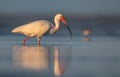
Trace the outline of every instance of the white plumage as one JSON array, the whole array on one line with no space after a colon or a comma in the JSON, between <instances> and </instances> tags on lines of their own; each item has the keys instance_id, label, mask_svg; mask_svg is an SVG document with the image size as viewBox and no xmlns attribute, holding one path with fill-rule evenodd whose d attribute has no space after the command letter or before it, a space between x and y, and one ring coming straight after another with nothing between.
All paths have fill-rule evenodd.
<instances>
[{"instance_id":1,"label":"white plumage","mask_svg":"<svg viewBox=\"0 0 120 77\"><path fill-rule=\"evenodd\" d=\"M22 44L25 45L26 40L27 40L32 37L36 36L37 38L38 44L40 44L40 38L45 35L49 34L53 34L57 31L58 31L60 23L61 20L64 24L66 24L67 25L67 23L62 15L63 14L57 14L54 19L55 25L55 27L51 22L44 20L40 20L34 21L30 23L23 25L17 27L12 30L13 33L18 33L23 34L28 37L22 40ZM70 33L70 34L72 38L72 34L70 29L69 26L67 26L67 27Z\"/></svg>"},{"instance_id":2,"label":"white plumage","mask_svg":"<svg viewBox=\"0 0 120 77\"><path fill-rule=\"evenodd\" d=\"M45 32L49 30L48 29L52 26L48 26L51 25L48 21L42 20L37 20L39 21L35 21L21 26L17 27L16 28L12 30L12 32L19 33L23 34L29 37L37 36L41 36L44 35Z\"/></svg>"}]
</instances>

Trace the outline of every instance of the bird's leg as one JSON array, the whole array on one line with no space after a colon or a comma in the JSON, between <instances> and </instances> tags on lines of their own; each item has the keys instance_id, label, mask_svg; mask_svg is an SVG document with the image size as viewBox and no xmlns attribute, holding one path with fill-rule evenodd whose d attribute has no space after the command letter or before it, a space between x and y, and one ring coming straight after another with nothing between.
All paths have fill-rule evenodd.
<instances>
[{"instance_id":1,"label":"bird's leg","mask_svg":"<svg viewBox=\"0 0 120 77\"><path fill-rule=\"evenodd\" d=\"M22 40L22 45L25 45L26 41L32 37L27 37Z\"/></svg>"},{"instance_id":2,"label":"bird's leg","mask_svg":"<svg viewBox=\"0 0 120 77\"><path fill-rule=\"evenodd\" d=\"M40 37L37 37L37 42L39 46L40 44Z\"/></svg>"}]
</instances>

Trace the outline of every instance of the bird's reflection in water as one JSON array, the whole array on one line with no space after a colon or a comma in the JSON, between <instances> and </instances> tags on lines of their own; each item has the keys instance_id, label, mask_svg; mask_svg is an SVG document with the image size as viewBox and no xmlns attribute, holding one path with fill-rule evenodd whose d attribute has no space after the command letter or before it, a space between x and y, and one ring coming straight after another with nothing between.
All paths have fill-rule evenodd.
<instances>
[{"instance_id":1,"label":"bird's reflection in water","mask_svg":"<svg viewBox=\"0 0 120 77\"><path fill-rule=\"evenodd\" d=\"M56 47L58 46L54 47L54 74L57 76L61 76L64 72L66 68L69 64L71 59L71 50L72 52L71 46L67 47Z\"/></svg>"},{"instance_id":2,"label":"bird's reflection in water","mask_svg":"<svg viewBox=\"0 0 120 77\"><path fill-rule=\"evenodd\" d=\"M86 42L91 42L91 38L89 37L83 37L83 41Z\"/></svg>"},{"instance_id":3,"label":"bird's reflection in water","mask_svg":"<svg viewBox=\"0 0 120 77\"><path fill-rule=\"evenodd\" d=\"M46 71L49 70L50 66L51 68L51 64L53 66L53 70L50 71L54 71L54 75L56 76L60 76L63 75L64 71L65 73L66 66L68 66L70 62L71 58L72 49L71 48L73 47L69 46L14 46L13 49L13 54L12 52L13 57L13 61L15 66L19 68L27 69L32 70Z\"/></svg>"},{"instance_id":4,"label":"bird's reflection in water","mask_svg":"<svg viewBox=\"0 0 120 77\"><path fill-rule=\"evenodd\" d=\"M47 69L48 67L48 63L47 54L48 50L43 46L23 46L19 47L15 46L17 47L13 47L13 59L15 66L20 66L28 69L43 70Z\"/></svg>"}]
</instances>

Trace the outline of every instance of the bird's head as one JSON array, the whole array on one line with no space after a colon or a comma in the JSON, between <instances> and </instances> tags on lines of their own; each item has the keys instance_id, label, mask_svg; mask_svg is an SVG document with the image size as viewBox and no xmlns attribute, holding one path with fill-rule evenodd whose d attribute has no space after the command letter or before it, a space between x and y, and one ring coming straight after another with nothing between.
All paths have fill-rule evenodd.
<instances>
[{"instance_id":1,"label":"bird's head","mask_svg":"<svg viewBox=\"0 0 120 77\"><path fill-rule=\"evenodd\" d=\"M72 33L70 27L69 27L67 22L62 14L58 14L55 16L55 20L60 21L65 24L70 34L72 40Z\"/></svg>"}]
</instances>

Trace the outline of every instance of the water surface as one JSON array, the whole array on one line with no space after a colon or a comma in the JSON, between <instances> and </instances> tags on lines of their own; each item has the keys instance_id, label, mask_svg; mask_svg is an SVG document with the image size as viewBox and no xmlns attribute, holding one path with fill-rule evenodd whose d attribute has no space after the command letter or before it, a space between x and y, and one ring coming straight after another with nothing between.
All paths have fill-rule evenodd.
<instances>
[{"instance_id":1,"label":"water surface","mask_svg":"<svg viewBox=\"0 0 120 77\"><path fill-rule=\"evenodd\" d=\"M71 41L69 37L60 37L56 36L50 37L45 37L41 39L41 45L36 45L36 43L37 43L35 38L28 40L26 45L25 46L21 45L21 38L22 40L23 36L0 36L0 76L3 77L117 77L115 76L119 77L120 75L120 66L119 68L120 62L120 41L120 37L116 36L109 36L97 37L93 36L88 38L87 39L89 40L83 40L87 38L84 38L86 37L73 37L73 41L72 39Z\"/></svg>"}]
</instances>

